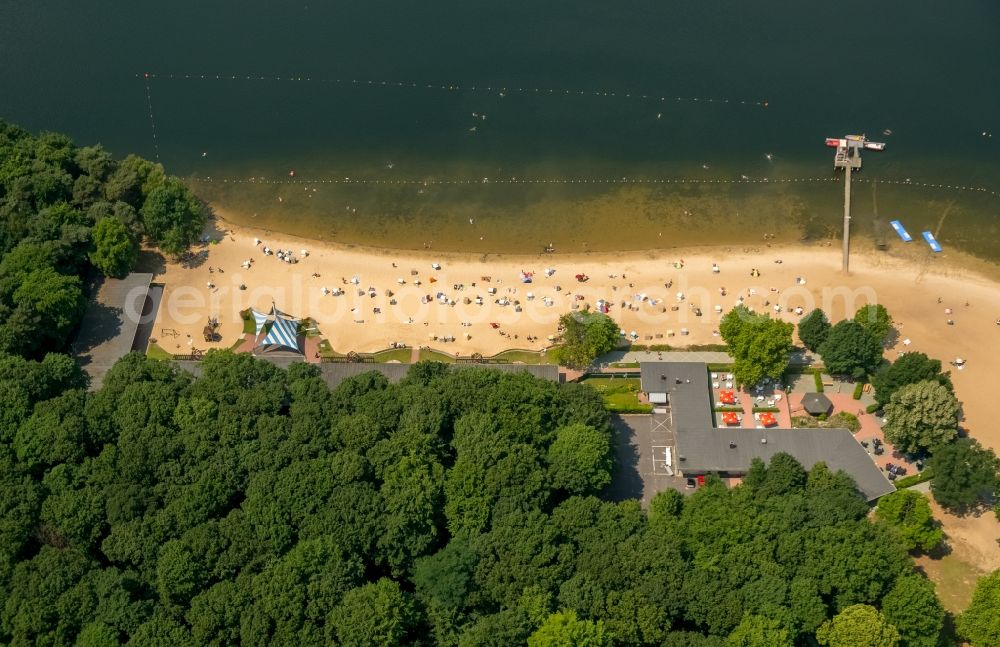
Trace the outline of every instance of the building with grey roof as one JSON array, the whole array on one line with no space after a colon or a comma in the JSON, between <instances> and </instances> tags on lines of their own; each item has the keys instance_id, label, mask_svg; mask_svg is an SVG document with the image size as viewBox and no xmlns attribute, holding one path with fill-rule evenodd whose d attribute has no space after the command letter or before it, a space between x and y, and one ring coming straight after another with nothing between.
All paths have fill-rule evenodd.
<instances>
[{"instance_id":1,"label":"building with grey roof","mask_svg":"<svg viewBox=\"0 0 1000 647\"><path fill-rule=\"evenodd\" d=\"M714 428L710 429L681 429L676 431L677 466L685 476L715 473L723 477L743 476L754 459L758 458L767 463L775 454L783 452L792 456L807 469L822 461L833 471L842 470L852 476L860 492L870 501L896 490L848 429L784 429Z\"/></svg>"},{"instance_id":2,"label":"building with grey roof","mask_svg":"<svg viewBox=\"0 0 1000 647\"><path fill-rule=\"evenodd\" d=\"M832 470L842 470L851 475L861 493L871 502L895 489L850 431L845 429L794 429L716 428L707 365L699 362L642 362L641 367L641 390L647 394L651 403L669 406L675 438L676 468L685 476L696 476L714 473L724 477L739 477L745 474L755 457L768 462L775 453L783 452L792 456L808 470L818 462L824 462Z\"/></svg>"},{"instance_id":3,"label":"building with grey roof","mask_svg":"<svg viewBox=\"0 0 1000 647\"><path fill-rule=\"evenodd\" d=\"M713 426L712 400L708 380L707 365L699 362L642 362L640 366L642 391L648 394L649 401L653 404L669 404L673 428L708 428Z\"/></svg>"},{"instance_id":4,"label":"building with grey roof","mask_svg":"<svg viewBox=\"0 0 1000 647\"><path fill-rule=\"evenodd\" d=\"M102 385L105 374L120 359L132 350L140 323L155 318L155 311L150 313L147 298L152 277L150 273L132 273L122 279L104 278L97 287L81 322L78 334L71 347L74 355L90 379L90 388L95 391Z\"/></svg>"}]
</instances>

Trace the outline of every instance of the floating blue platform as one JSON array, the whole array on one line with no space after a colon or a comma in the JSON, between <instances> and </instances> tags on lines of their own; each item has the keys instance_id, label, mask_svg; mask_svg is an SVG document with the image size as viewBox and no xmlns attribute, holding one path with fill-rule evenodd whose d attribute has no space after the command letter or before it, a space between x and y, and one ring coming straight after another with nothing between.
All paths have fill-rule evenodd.
<instances>
[{"instance_id":1,"label":"floating blue platform","mask_svg":"<svg viewBox=\"0 0 1000 647\"><path fill-rule=\"evenodd\" d=\"M912 242L912 237L903 226L899 220L894 220L889 223L903 241L904 242Z\"/></svg>"},{"instance_id":2,"label":"floating blue platform","mask_svg":"<svg viewBox=\"0 0 1000 647\"><path fill-rule=\"evenodd\" d=\"M931 248L933 252L938 253L942 251L942 247L935 238L933 234L928 231L922 232L923 237L928 244Z\"/></svg>"}]
</instances>

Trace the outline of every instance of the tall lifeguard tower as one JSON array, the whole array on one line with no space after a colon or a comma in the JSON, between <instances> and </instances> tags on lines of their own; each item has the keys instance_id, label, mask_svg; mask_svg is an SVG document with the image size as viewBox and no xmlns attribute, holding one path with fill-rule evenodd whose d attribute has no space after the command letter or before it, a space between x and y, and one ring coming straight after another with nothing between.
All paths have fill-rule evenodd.
<instances>
[{"instance_id":1,"label":"tall lifeguard tower","mask_svg":"<svg viewBox=\"0 0 1000 647\"><path fill-rule=\"evenodd\" d=\"M858 170L862 167L861 150L883 151L886 147L885 143L868 141L864 135L848 135L843 138L826 138L826 145L836 149L834 164L835 169L843 168L845 172L844 227L843 238L843 251L842 270L846 275L849 271L849 248L851 192L851 175L853 170Z\"/></svg>"}]
</instances>

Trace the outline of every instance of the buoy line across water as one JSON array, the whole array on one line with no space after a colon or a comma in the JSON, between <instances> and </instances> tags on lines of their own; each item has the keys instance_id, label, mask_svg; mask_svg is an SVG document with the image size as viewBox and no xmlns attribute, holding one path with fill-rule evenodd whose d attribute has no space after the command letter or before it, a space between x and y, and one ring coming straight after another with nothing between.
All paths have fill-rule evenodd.
<instances>
[{"instance_id":1,"label":"buoy line across water","mask_svg":"<svg viewBox=\"0 0 1000 647\"><path fill-rule=\"evenodd\" d=\"M331 184L353 185L420 186L443 185L484 185L491 184L514 185L558 184L761 184L820 183L841 181L840 177L810 178L790 178L706 179L684 178L515 178L447 179L381 179L345 177L341 178L290 179L270 179L263 177L239 178L216 178L206 176L189 178L194 182L224 184L298 185ZM868 183L875 182L880 184L966 191L983 193L1000 198L1000 193L985 187L954 185L914 181L858 178L853 181Z\"/></svg>"},{"instance_id":2,"label":"buoy line across water","mask_svg":"<svg viewBox=\"0 0 1000 647\"><path fill-rule=\"evenodd\" d=\"M147 79L177 80L279 82L332 84L344 86L382 88L408 88L451 92L496 93L500 98L515 93L526 95L623 98L664 103L670 102L724 104L765 108L770 106L769 100L671 96L661 93L612 90L591 90L491 84L434 83L411 81L338 78L324 78L296 75L283 76L251 74L183 74L148 72L141 75Z\"/></svg>"},{"instance_id":3,"label":"buoy line across water","mask_svg":"<svg viewBox=\"0 0 1000 647\"><path fill-rule=\"evenodd\" d=\"M156 128L149 81L149 75L145 75L144 80L145 92L149 114L153 147L156 161L160 161Z\"/></svg>"}]
</instances>

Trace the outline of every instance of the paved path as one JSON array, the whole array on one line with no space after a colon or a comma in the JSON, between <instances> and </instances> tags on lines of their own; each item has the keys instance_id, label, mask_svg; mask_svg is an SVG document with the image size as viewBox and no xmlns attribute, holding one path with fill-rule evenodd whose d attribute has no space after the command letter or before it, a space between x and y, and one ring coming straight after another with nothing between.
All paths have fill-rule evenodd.
<instances>
[{"instance_id":1,"label":"paved path","mask_svg":"<svg viewBox=\"0 0 1000 647\"><path fill-rule=\"evenodd\" d=\"M657 361L672 362L698 362L718 364L728 364L734 361L728 353L707 351L633 351L617 350L608 353L600 357L597 363L602 366L615 362L653 362Z\"/></svg>"},{"instance_id":2,"label":"paved path","mask_svg":"<svg viewBox=\"0 0 1000 647\"><path fill-rule=\"evenodd\" d=\"M420 349L417 345L411 348L410 362L411 364L419 362L420 353Z\"/></svg>"},{"instance_id":3,"label":"paved path","mask_svg":"<svg viewBox=\"0 0 1000 647\"><path fill-rule=\"evenodd\" d=\"M613 362L622 362L626 363L637 362L663 361L678 362L701 362L709 364L731 364L735 361L727 352L711 351L646 351L614 350L600 357L594 365L605 366ZM816 359L810 352L790 352L789 363L795 365L808 365Z\"/></svg>"}]
</instances>

